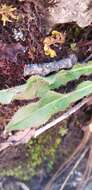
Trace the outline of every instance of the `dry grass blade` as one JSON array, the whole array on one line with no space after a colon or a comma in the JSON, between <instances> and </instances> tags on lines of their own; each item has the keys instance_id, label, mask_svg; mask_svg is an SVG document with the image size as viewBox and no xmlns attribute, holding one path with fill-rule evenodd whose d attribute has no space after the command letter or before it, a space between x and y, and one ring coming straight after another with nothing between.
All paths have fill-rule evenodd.
<instances>
[{"instance_id":1,"label":"dry grass blade","mask_svg":"<svg viewBox=\"0 0 92 190\"><path fill-rule=\"evenodd\" d=\"M34 136L35 138L47 130L53 127L57 124L66 119L71 115L77 111L87 103L91 101L91 97L89 97L82 100L82 101L73 107L71 108L65 113L58 118L44 126L36 131Z\"/></svg>"},{"instance_id":2,"label":"dry grass blade","mask_svg":"<svg viewBox=\"0 0 92 190\"><path fill-rule=\"evenodd\" d=\"M85 156L88 151L89 147L86 147L83 152L80 156L78 160L76 162L69 174L67 176L64 182L60 188L60 190L64 190L65 187L69 179L73 173L80 163Z\"/></svg>"},{"instance_id":3,"label":"dry grass blade","mask_svg":"<svg viewBox=\"0 0 92 190\"><path fill-rule=\"evenodd\" d=\"M79 185L77 189L78 190L84 190L84 189L91 177L92 171L92 133L91 131L90 144L89 142L90 149L89 150L89 154L86 167L83 177L81 183L79 183Z\"/></svg>"}]
</instances>

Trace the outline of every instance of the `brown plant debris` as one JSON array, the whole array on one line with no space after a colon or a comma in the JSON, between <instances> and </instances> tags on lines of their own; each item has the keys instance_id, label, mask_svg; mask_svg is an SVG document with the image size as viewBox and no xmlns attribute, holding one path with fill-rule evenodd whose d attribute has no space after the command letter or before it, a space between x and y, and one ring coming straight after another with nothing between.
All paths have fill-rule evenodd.
<instances>
[{"instance_id":1,"label":"brown plant debris","mask_svg":"<svg viewBox=\"0 0 92 190\"><path fill-rule=\"evenodd\" d=\"M5 26L7 22L12 22L12 19L16 20L19 18L15 15L14 14L15 10L16 12L16 7L14 7L11 5L9 6L5 4L1 4L0 9L0 14L2 23L3 21L3 26Z\"/></svg>"}]
</instances>

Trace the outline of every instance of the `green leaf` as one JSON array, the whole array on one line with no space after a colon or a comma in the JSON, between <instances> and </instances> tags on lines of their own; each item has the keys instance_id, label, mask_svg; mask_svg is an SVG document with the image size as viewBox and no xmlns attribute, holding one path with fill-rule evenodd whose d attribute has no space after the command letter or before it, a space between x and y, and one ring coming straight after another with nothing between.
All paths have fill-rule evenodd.
<instances>
[{"instance_id":1,"label":"green leaf","mask_svg":"<svg viewBox=\"0 0 92 190\"><path fill-rule=\"evenodd\" d=\"M54 89L67 84L67 82L77 79L82 75L88 75L92 73L92 61L90 62L82 65L82 64L75 65L71 70L62 70L55 74L45 78L45 77L38 76L34 76L30 77L25 85L23 85L16 87L5 90L0 90L0 103L4 104L8 104L9 103L13 100L17 99L21 100L26 99L33 99L37 97L42 97L47 93L49 89Z\"/></svg>"},{"instance_id":2,"label":"green leaf","mask_svg":"<svg viewBox=\"0 0 92 190\"><path fill-rule=\"evenodd\" d=\"M4 104L8 104L12 101L16 99L21 100L26 99L24 100L29 99L34 99L34 98L43 96L48 90L49 88L48 81L47 81L41 77L39 76L33 76L29 78L26 84L22 85L7 89L3 90L0 90L0 103Z\"/></svg>"},{"instance_id":3,"label":"green leaf","mask_svg":"<svg viewBox=\"0 0 92 190\"><path fill-rule=\"evenodd\" d=\"M15 98L23 100L21 99L26 99L24 100L29 99L33 99L37 97L43 97L43 96L49 89L49 85L48 81L44 80L46 79L42 77L35 75L37 76L33 76L29 78L26 84L26 87L24 91L23 91L17 96Z\"/></svg>"},{"instance_id":4,"label":"green leaf","mask_svg":"<svg viewBox=\"0 0 92 190\"><path fill-rule=\"evenodd\" d=\"M90 81L87 81L83 82L79 85L78 86L76 90L70 93L64 94L60 94L52 91L48 91L45 96L38 101L38 102L30 104L26 106L24 106L17 111L10 122L7 126L6 130L17 130L21 129L34 127L34 128L38 127L43 124L44 124L49 120L52 115L60 111L64 111L73 103L78 100L79 100L84 97L92 93L92 82Z\"/></svg>"},{"instance_id":5,"label":"green leaf","mask_svg":"<svg viewBox=\"0 0 92 190\"><path fill-rule=\"evenodd\" d=\"M75 65L72 69L68 70L62 70L55 74L49 76L45 79L49 82L50 89L53 89L58 88L63 85L65 85L70 81L74 80L79 79L80 76L83 75L90 75L92 72L92 61L88 61L90 62L83 64L79 64Z\"/></svg>"},{"instance_id":6,"label":"green leaf","mask_svg":"<svg viewBox=\"0 0 92 190\"><path fill-rule=\"evenodd\" d=\"M15 97L19 95L19 93L20 93L25 89L25 85L20 85L22 86L17 86L12 88L1 90L0 91L0 103L4 104L8 104L15 99L17 98Z\"/></svg>"}]
</instances>

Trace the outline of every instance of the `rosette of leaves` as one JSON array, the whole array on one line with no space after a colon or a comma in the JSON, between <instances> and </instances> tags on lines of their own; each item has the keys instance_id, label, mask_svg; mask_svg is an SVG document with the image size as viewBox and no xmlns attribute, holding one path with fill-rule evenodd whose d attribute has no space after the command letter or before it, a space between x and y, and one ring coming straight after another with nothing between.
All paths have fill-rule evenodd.
<instances>
[{"instance_id":1,"label":"rosette of leaves","mask_svg":"<svg viewBox=\"0 0 92 190\"><path fill-rule=\"evenodd\" d=\"M82 75L90 75L92 72L92 61L86 64L80 64L76 65L70 70L62 70L57 73L47 77L33 76L29 78L26 84L9 89L0 91L0 103L4 104L8 104L12 101L16 99L21 100L29 100L39 97L38 101L30 103L20 108L19 109L14 115L6 127L6 130L18 130L28 128L37 128L46 123L51 117L52 116L60 111L64 111L73 103L91 94L92 92L92 81L86 81L82 82L71 92L66 93L62 93L62 94L55 91L53 90L60 87L61 87L65 85L70 81L72 81L78 79Z\"/></svg>"}]
</instances>

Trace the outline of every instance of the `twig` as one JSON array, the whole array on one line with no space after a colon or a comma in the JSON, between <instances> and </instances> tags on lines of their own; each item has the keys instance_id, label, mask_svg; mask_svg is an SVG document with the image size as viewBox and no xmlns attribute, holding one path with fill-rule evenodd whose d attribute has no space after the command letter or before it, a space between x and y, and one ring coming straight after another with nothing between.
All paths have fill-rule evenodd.
<instances>
[{"instance_id":1,"label":"twig","mask_svg":"<svg viewBox=\"0 0 92 190\"><path fill-rule=\"evenodd\" d=\"M84 63L85 61L85 63L92 59L92 53L82 62Z\"/></svg>"},{"instance_id":2,"label":"twig","mask_svg":"<svg viewBox=\"0 0 92 190\"><path fill-rule=\"evenodd\" d=\"M88 181L91 175L92 171L92 131L90 131L91 134L90 141L89 147L90 145L89 153L88 157L85 171L82 179L81 183L79 183L79 185L77 189L78 190L83 190L87 184Z\"/></svg>"},{"instance_id":3,"label":"twig","mask_svg":"<svg viewBox=\"0 0 92 190\"><path fill-rule=\"evenodd\" d=\"M81 41L77 43L77 46L80 47L88 46L92 45L92 40L88 40L90 41Z\"/></svg>"},{"instance_id":4,"label":"twig","mask_svg":"<svg viewBox=\"0 0 92 190\"><path fill-rule=\"evenodd\" d=\"M76 162L72 169L67 176L64 182L60 188L60 190L63 190L67 183L69 179L73 173L80 163L85 156L88 151L89 147L86 147L86 148L83 152L79 158Z\"/></svg>"}]
</instances>

